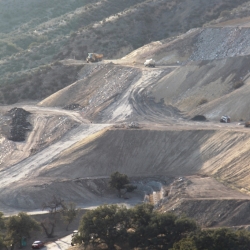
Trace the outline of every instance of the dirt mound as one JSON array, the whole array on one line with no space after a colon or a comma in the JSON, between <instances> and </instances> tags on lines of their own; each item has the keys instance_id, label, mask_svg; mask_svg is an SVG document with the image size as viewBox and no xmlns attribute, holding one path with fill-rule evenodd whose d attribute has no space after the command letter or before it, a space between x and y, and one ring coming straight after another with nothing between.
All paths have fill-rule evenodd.
<instances>
[{"instance_id":1,"label":"dirt mound","mask_svg":"<svg viewBox=\"0 0 250 250\"><path fill-rule=\"evenodd\" d=\"M249 207L250 201L250 197L237 191L233 190L219 182L208 176L196 175L197 176L178 177L169 186L165 186L164 189L168 191L168 196L164 197L159 203L158 208L161 211L171 211L180 215L184 213L188 216L196 219L202 227L225 226L233 226L248 225L250 221L250 214L247 208Z\"/></svg>"},{"instance_id":2,"label":"dirt mound","mask_svg":"<svg viewBox=\"0 0 250 250\"><path fill-rule=\"evenodd\" d=\"M11 118L10 127L9 131L10 130L8 137L9 140L16 141L24 141L26 138L26 132L31 130L32 128L31 124L27 121L27 119L30 114L30 112L28 112L25 110L21 108L14 108L7 112L6 116L10 116Z\"/></svg>"},{"instance_id":3,"label":"dirt mound","mask_svg":"<svg viewBox=\"0 0 250 250\"><path fill-rule=\"evenodd\" d=\"M249 213L250 200L228 199L211 199L197 200L183 199L178 202L180 203L169 210L174 212L180 215L184 213L184 214L197 220L201 226L206 227L236 226L246 225L250 225L250 211Z\"/></svg>"}]
</instances>

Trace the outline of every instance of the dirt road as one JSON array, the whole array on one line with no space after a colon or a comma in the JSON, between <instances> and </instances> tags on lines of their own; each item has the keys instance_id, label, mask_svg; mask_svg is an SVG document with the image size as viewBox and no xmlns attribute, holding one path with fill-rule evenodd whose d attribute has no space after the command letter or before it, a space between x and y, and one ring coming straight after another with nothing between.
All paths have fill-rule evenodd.
<instances>
[{"instance_id":1,"label":"dirt road","mask_svg":"<svg viewBox=\"0 0 250 250\"><path fill-rule=\"evenodd\" d=\"M67 250L71 245L72 234L69 235L62 238L60 238L53 242L47 243L44 248L44 249L49 250Z\"/></svg>"}]
</instances>

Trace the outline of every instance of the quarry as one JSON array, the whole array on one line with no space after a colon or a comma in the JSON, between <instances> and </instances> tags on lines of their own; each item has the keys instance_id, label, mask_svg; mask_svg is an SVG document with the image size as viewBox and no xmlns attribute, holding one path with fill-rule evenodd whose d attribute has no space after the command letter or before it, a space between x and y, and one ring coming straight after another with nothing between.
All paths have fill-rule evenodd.
<instances>
[{"instance_id":1,"label":"quarry","mask_svg":"<svg viewBox=\"0 0 250 250\"><path fill-rule=\"evenodd\" d=\"M41 84L50 84L55 83L52 72L74 69L74 76L69 78L73 82L42 98L0 105L0 211L7 215L15 214L20 211L36 213L41 212L41 204L54 195L68 202L74 202L81 208L88 208L106 204L124 204L129 207L146 202L153 204L155 209L163 213L169 211L194 218L204 228L221 227L219 226L248 228L250 224L250 154L250 129L243 125L250 120L250 20L245 17L192 29L173 37L151 42L132 51L126 48L120 57L116 56L102 59L91 62L68 53L65 46L65 58L59 58L56 64L51 64ZM108 185L109 176L116 171L126 174L137 189L123 198L118 198L115 192ZM224 115L230 115L231 123L221 123L220 118ZM155 62L155 67L145 67L144 62L152 58ZM200 121L191 118L196 116L206 117Z\"/></svg>"}]
</instances>

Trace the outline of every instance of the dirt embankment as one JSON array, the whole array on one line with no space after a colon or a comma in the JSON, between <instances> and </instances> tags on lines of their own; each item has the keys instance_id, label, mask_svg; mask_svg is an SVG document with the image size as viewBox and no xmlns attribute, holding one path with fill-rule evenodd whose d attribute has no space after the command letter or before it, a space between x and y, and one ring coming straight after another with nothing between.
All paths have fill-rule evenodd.
<instances>
[{"instance_id":1,"label":"dirt embankment","mask_svg":"<svg viewBox=\"0 0 250 250\"><path fill-rule=\"evenodd\" d=\"M64 60L58 64L65 65L78 65L79 72L77 81L40 102L38 106L25 106L31 114L30 119L33 129L24 143L13 143L1 137L0 141L1 145L0 157L1 163L0 209L39 209L41 203L49 199L52 194L62 196L77 203L97 205L103 202L116 202L115 194L106 189L108 176L115 171L124 173L131 177L147 178L151 176L161 176L162 182L155 195L150 194L148 198L155 201L163 186L168 188L167 178L178 178L192 175L199 175L197 181L188 176L185 185L173 184L169 194L163 202L163 209L173 209L179 213L183 211L197 219L206 226L236 224L236 217L242 223L242 215L249 202L248 197L231 190L231 187L246 193L250 192L249 177L249 164L250 130L236 124L237 119L249 119L249 61L248 30L232 28L216 28L196 29L176 38L150 44L120 60L105 61L88 65L76 60ZM135 184L142 187L129 201L132 205L142 200L147 190L155 190L141 180ZM154 55L157 62L156 68L147 68L142 65L144 59ZM201 123L186 119L195 115L205 115L209 120ZM218 122L220 115L231 115L232 124L222 124ZM74 105L80 107L78 111L64 110L63 107ZM135 128L127 126L131 122L138 124ZM207 212L206 207L210 208L215 214ZM225 184L220 186L215 179ZM203 179L200 175L212 177Z\"/></svg>"},{"instance_id":2,"label":"dirt embankment","mask_svg":"<svg viewBox=\"0 0 250 250\"><path fill-rule=\"evenodd\" d=\"M116 170L124 172L130 176L167 175L173 176L188 175L196 173L206 173L233 184L239 188L244 187L249 190L247 170L248 155L250 139L250 133L246 130L237 132L223 129L214 130L206 129L188 130L146 130L148 129L136 130L131 129L125 130L108 130L95 137L80 141L72 147L63 152L58 159L43 169L40 176L59 176L67 178L76 176L88 177L95 176L97 172L99 176L103 176L108 175ZM67 170L70 164L70 172ZM98 158L94 157L97 153Z\"/></svg>"},{"instance_id":3,"label":"dirt embankment","mask_svg":"<svg viewBox=\"0 0 250 250\"><path fill-rule=\"evenodd\" d=\"M0 141L0 148L2 149L0 152L0 169L10 166L19 162L26 158L31 156L36 153L39 152L49 146L63 138L63 136L71 130L79 125L81 120L73 116L74 112L70 115L66 112L58 112L54 109L50 110L39 111L39 113L36 113L36 107L23 106L24 110L30 110L29 114L29 123L32 129L28 130L27 129L23 130L27 133L25 140L22 142L15 142L8 140L8 138L13 130L18 137L23 136L23 132L20 134L20 126L26 125L25 124L13 126L10 119L4 126L6 133L2 133Z\"/></svg>"},{"instance_id":4,"label":"dirt embankment","mask_svg":"<svg viewBox=\"0 0 250 250\"><path fill-rule=\"evenodd\" d=\"M143 121L166 122L166 118L171 117L180 117L181 115L177 109L170 105L166 105L162 102L155 102L154 97L150 96L150 92L153 86L164 76L169 74L174 68L161 68L153 70L138 67L124 66L111 63L101 63L89 65L83 68L79 75L79 80L73 84L61 90L39 103L42 106L61 106L63 107L72 103L76 103L82 106L81 112L82 116L97 122L118 122Z\"/></svg>"},{"instance_id":5,"label":"dirt embankment","mask_svg":"<svg viewBox=\"0 0 250 250\"><path fill-rule=\"evenodd\" d=\"M187 32L176 37L166 39L159 42L154 42L146 45L134 51L122 58L122 60L127 61L144 62L146 58L153 58L156 60L156 64L163 65L179 64L181 65L193 61L218 60L233 57L245 56L250 54L250 46L249 42L250 34L250 27L240 27L236 24L229 27L216 27L198 28L192 29Z\"/></svg>"},{"instance_id":6,"label":"dirt embankment","mask_svg":"<svg viewBox=\"0 0 250 250\"><path fill-rule=\"evenodd\" d=\"M250 135L246 130L235 132L229 128L212 130L201 126L201 129L194 130L175 128L158 130L142 129L127 129L103 130L91 136L87 136L80 141L79 134L72 135L71 144L67 143L67 147L63 150L63 143L57 144L48 148L48 153L52 156L47 155L44 159L40 157L45 155L43 151L29 159L29 161L18 164L7 171L1 172L1 178L7 178L8 172L15 171L16 175L10 179L19 182L14 186L10 186L10 180L5 180L4 185L1 189L1 202L14 206L22 207L25 203L34 206L37 194L39 193L39 200L46 200L49 195L63 193L65 197L69 197L78 203L82 199L91 200L91 191L81 191L83 187L78 185L74 180L78 178L85 178L107 177L116 170L131 176L177 176L182 176L200 173L212 175L231 186L238 189L244 188L245 193L250 191L248 170ZM73 137L78 139L73 144ZM39 179L39 186L34 180ZM100 186L95 182L94 186ZM15 191L17 186L19 191ZM214 198L218 195L214 193ZM25 194L26 199L22 198Z\"/></svg>"},{"instance_id":7,"label":"dirt embankment","mask_svg":"<svg viewBox=\"0 0 250 250\"><path fill-rule=\"evenodd\" d=\"M219 121L220 117L225 114L229 114L234 122L242 119L246 120L250 119L249 107L250 103L248 98L250 89L249 80L249 71L248 66L250 58L249 56L244 56L246 57L231 58L213 61L203 61L198 63L194 62L178 68L158 81L151 91L151 96L155 98L156 103L163 99L166 105L172 105L192 117L199 114L205 115L208 119ZM238 88L237 84L241 84Z\"/></svg>"},{"instance_id":8,"label":"dirt embankment","mask_svg":"<svg viewBox=\"0 0 250 250\"><path fill-rule=\"evenodd\" d=\"M158 206L158 208L161 212L170 211L180 215L184 214L195 219L203 227L233 226L246 226L250 224L250 215L248 209L250 202L249 195L244 194L230 188L210 177L203 175L195 175L191 176L181 177L175 179L170 185L164 187L165 191L165 195Z\"/></svg>"}]
</instances>

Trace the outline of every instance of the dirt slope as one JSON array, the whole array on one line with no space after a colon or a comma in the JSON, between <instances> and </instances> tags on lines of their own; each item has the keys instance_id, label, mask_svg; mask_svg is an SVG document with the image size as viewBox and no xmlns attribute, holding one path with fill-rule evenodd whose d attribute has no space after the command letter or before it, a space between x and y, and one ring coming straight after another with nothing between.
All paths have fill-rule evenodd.
<instances>
[{"instance_id":1,"label":"dirt slope","mask_svg":"<svg viewBox=\"0 0 250 250\"><path fill-rule=\"evenodd\" d=\"M0 152L0 169L3 169L8 166L15 164L45 148L59 140L69 131L74 128L78 126L80 121L82 122L84 120L81 118L76 119L72 113L69 117L67 114L67 112L61 113L54 109L53 109L51 114L48 109L41 110L37 115L34 107L24 106L25 110L32 110L32 115L28 118L32 125L32 129L28 135L28 139L24 142L20 142L16 143L8 140L2 135L0 146L2 150ZM78 114L75 116L78 117Z\"/></svg>"},{"instance_id":2,"label":"dirt slope","mask_svg":"<svg viewBox=\"0 0 250 250\"><path fill-rule=\"evenodd\" d=\"M250 31L249 27L240 27L236 24L229 27L212 27L191 29L186 33L182 34L179 36L163 40L146 45L136 50L121 59L126 60L144 62L145 58L154 58L159 65L169 64L184 63L191 61L213 60L245 55L249 55L250 51L249 42Z\"/></svg>"},{"instance_id":3,"label":"dirt slope","mask_svg":"<svg viewBox=\"0 0 250 250\"><path fill-rule=\"evenodd\" d=\"M81 111L83 116L95 121L107 122L121 122L139 120L166 121L165 117L178 116L178 110L169 105L169 106L164 105L164 103L156 103L154 100L149 94L150 89L164 76L169 74L174 68L170 67L149 70L144 68L118 65L111 63L97 63L99 64L86 65L79 74L79 80L70 86L63 89L39 103L42 106L65 106L71 103L78 103L83 107Z\"/></svg>"},{"instance_id":4,"label":"dirt slope","mask_svg":"<svg viewBox=\"0 0 250 250\"><path fill-rule=\"evenodd\" d=\"M74 82L37 103L28 105L17 104L31 113L29 120L33 128L23 143L11 142L4 137L4 132L7 128L8 120L3 114L14 106L0 106L1 133L0 138L0 181L0 210L5 211L24 209L31 210L40 208L42 203L54 194L63 197L68 201L73 201L82 206L117 202L114 192L107 187L108 176L116 170L128 175L138 187L137 193L130 196L129 205L148 200L162 211L173 210L180 214L183 212L198 219L203 226L248 224L249 219L243 220L242 216L249 204L249 162L250 130L237 124L239 119L250 120L249 81L249 27L213 27L194 29L177 37L152 43L141 48L118 60L105 60L99 63L87 64L83 60L65 59L52 66L52 70L39 73L40 82L50 84L49 74L65 69L60 75L67 74L66 70L73 69L78 73L67 80ZM144 59L153 57L156 61L156 68L147 68L143 66ZM190 121L191 117L198 114L205 115L209 121L203 123ZM231 124L219 124L220 115L229 114L232 120ZM79 111L62 109L69 105L79 105ZM72 51L68 47L69 56Z\"/></svg>"},{"instance_id":5,"label":"dirt slope","mask_svg":"<svg viewBox=\"0 0 250 250\"><path fill-rule=\"evenodd\" d=\"M162 78L152 90L152 95L155 99L157 101L164 99L165 104L169 104L175 107L191 116L198 114L204 114L208 119L215 120L219 120L221 115L225 114L229 114L235 122L241 119L247 120L250 119L249 106L249 72L248 68L249 56L245 56L243 57L232 58L210 61L204 61L197 63L190 63L182 67L180 67L170 74ZM238 82L242 82L243 86L237 89L235 86ZM204 101L203 105L200 104L203 99Z\"/></svg>"}]
</instances>

